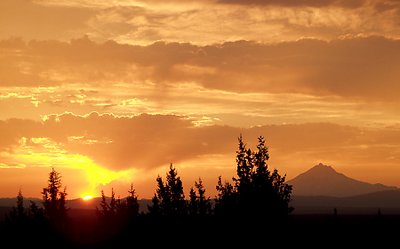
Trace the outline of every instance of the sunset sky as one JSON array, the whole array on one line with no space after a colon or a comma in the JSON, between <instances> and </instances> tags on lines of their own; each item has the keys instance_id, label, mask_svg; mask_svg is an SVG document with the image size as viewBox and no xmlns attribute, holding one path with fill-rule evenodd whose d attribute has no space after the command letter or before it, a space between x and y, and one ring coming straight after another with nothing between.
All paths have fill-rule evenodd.
<instances>
[{"instance_id":1,"label":"sunset sky","mask_svg":"<svg viewBox=\"0 0 400 249\"><path fill-rule=\"evenodd\" d=\"M21 187L24 196L39 197L52 166L61 173L70 199L89 195L98 196L103 188L107 192L113 187L118 195L125 196L132 181L140 198L150 198L154 193L157 175L165 176L170 163L174 163L183 181L186 192L200 176L205 183L208 195L215 196L215 187L219 174L229 180L235 173L235 153L238 135L242 134L248 145L253 148L259 135L265 136L270 150L270 168L276 168L290 179L321 162L349 176L364 181L400 187L400 1L396 0L0 0L0 197L15 197Z\"/></svg>"}]
</instances>

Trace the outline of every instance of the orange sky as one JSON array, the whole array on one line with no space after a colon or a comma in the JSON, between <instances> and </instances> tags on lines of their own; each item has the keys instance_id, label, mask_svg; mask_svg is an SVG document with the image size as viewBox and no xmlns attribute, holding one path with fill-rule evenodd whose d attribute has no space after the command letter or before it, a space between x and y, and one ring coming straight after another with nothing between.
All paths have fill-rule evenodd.
<instances>
[{"instance_id":1,"label":"orange sky","mask_svg":"<svg viewBox=\"0 0 400 249\"><path fill-rule=\"evenodd\" d=\"M125 196L132 181L140 198L151 198L155 189L155 179L159 173L163 177L172 161L182 178L187 191L200 176L204 181L209 195L214 196L217 177L222 174L228 180L235 172L235 154L237 138L241 132L249 146L254 146L257 136L264 135L270 148L270 166L292 178L321 161L352 177L365 181L400 186L400 1L393 0L146 0L0 0L0 197L15 197L20 187L25 196L39 197L51 166L61 173L70 198L99 194L101 189L108 191L113 186L118 195Z\"/></svg>"}]
</instances>

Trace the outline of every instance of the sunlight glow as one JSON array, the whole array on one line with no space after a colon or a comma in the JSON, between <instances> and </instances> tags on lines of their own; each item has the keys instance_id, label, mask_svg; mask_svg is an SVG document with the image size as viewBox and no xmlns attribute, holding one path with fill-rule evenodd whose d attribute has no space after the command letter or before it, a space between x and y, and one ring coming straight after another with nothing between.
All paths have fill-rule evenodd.
<instances>
[{"instance_id":1,"label":"sunlight glow","mask_svg":"<svg viewBox=\"0 0 400 249\"><path fill-rule=\"evenodd\" d=\"M126 170L120 170L116 171L108 169L98 164L88 157L80 154L70 154L64 149L60 147L58 143L46 138L30 138L22 137L19 142L19 146L15 148L15 153L13 165L29 165L32 167L47 167L51 165L57 168L66 168L82 170L85 174L86 182L82 184L79 189L82 194L77 196L84 196L83 198L96 195L99 191L99 186L103 186L115 181L130 182L137 171L132 169ZM0 165L1 169L11 165ZM66 185L73 185L75 184L67 181ZM75 196L73 194L69 196Z\"/></svg>"},{"instance_id":2,"label":"sunlight glow","mask_svg":"<svg viewBox=\"0 0 400 249\"><path fill-rule=\"evenodd\" d=\"M93 199L93 196L89 195L87 195L81 198L85 201L88 201Z\"/></svg>"}]
</instances>

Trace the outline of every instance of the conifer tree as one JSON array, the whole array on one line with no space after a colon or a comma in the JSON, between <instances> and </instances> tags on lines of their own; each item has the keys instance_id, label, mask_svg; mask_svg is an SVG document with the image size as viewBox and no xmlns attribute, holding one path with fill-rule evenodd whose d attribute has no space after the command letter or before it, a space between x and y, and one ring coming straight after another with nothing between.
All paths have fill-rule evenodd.
<instances>
[{"instance_id":1,"label":"conifer tree","mask_svg":"<svg viewBox=\"0 0 400 249\"><path fill-rule=\"evenodd\" d=\"M222 178L220 175L218 178L218 182L216 187L217 193L216 203L215 210L214 210L217 215L231 215L235 213L237 211L235 211L238 207L238 202L237 191L236 189L231 183L227 182L222 183Z\"/></svg>"},{"instance_id":2,"label":"conifer tree","mask_svg":"<svg viewBox=\"0 0 400 249\"><path fill-rule=\"evenodd\" d=\"M135 189L133 188L133 184L131 184L130 188L128 191L129 194L126 199L126 209L127 215L129 219L133 219L134 217L138 216L139 212L139 208L138 197L135 192Z\"/></svg>"},{"instance_id":3,"label":"conifer tree","mask_svg":"<svg viewBox=\"0 0 400 249\"><path fill-rule=\"evenodd\" d=\"M45 189L44 187L42 193L43 197L43 201L44 211L45 215L55 224L64 226L67 219L66 197L67 195L65 187L63 191L61 191L62 186L60 173L56 171L53 167L49 174L48 185Z\"/></svg>"},{"instance_id":4,"label":"conifer tree","mask_svg":"<svg viewBox=\"0 0 400 249\"><path fill-rule=\"evenodd\" d=\"M171 215L182 215L186 214L186 203L184 195L182 182L176 170L171 163L170 168L166 176L166 180L165 184L160 176L157 177L157 189L152 201L153 202L153 206L149 208L151 214L158 214L170 216Z\"/></svg>"},{"instance_id":5,"label":"conifer tree","mask_svg":"<svg viewBox=\"0 0 400 249\"><path fill-rule=\"evenodd\" d=\"M13 207L13 208L7 217L8 221L16 225L17 224L23 225L23 224L27 219L27 213L24 207L24 197L23 197L21 189L20 189L18 193L17 198L16 207Z\"/></svg>"},{"instance_id":6,"label":"conifer tree","mask_svg":"<svg viewBox=\"0 0 400 249\"><path fill-rule=\"evenodd\" d=\"M230 214L234 213L238 215L251 216L251 215L262 216L271 216L280 217L285 216L293 210L289 206L292 189L292 187L286 183L286 176L281 176L276 169L271 172L268 167L267 161L269 160L268 148L265 144L265 138L261 136L258 139L257 151L253 152L247 148L243 141L242 136L238 138L239 144L236 158L237 168L237 177L233 178L235 185L228 183L223 184L220 176L217 187L218 195L216 205L216 212L221 213Z\"/></svg>"},{"instance_id":7,"label":"conifer tree","mask_svg":"<svg viewBox=\"0 0 400 249\"><path fill-rule=\"evenodd\" d=\"M199 182L195 181L195 186L196 190L193 188L190 189L189 200L189 206L188 208L189 214L194 215L198 215L203 216L211 214L211 207L210 198L205 196L206 191L203 185L201 178L199 178Z\"/></svg>"},{"instance_id":8,"label":"conifer tree","mask_svg":"<svg viewBox=\"0 0 400 249\"><path fill-rule=\"evenodd\" d=\"M190 188L189 196L189 200L188 209L189 215L197 215L199 213L198 198L195 191L192 186L191 190Z\"/></svg>"}]
</instances>

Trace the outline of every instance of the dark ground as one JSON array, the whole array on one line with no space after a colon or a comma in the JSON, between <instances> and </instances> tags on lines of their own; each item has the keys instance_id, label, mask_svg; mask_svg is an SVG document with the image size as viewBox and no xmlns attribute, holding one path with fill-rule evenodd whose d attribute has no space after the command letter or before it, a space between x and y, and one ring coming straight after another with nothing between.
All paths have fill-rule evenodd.
<instances>
[{"instance_id":1,"label":"dark ground","mask_svg":"<svg viewBox=\"0 0 400 249\"><path fill-rule=\"evenodd\" d=\"M180 219L174 218L152 219L148 217L139 218L131 224L122 229L111 225L100 225L97 221L96 210L69 210L71 222L66 236L51 232L33 228L25 229L11 229L5 225L4 218L0 223L0 236L2 244L8 247L0 246L0 248L19 248L27 246L34 248L133 248L138 246L152 248L156 246L163 246L170 248L194 248L207 246L224 248L231 247L260 248L297 247L302 246L324 248L341 248L353 245L357 248L364 246L382 248L388 245L398 247L400 243L398 238L400 234L400 215L364 215L317 214L290 215L287 220L280 222L253 217L249 219L225 219L212 217L198 218L186 218ZM9 212L11 208L0 208L0 217Z\"/></svg>"}]
</instances>

